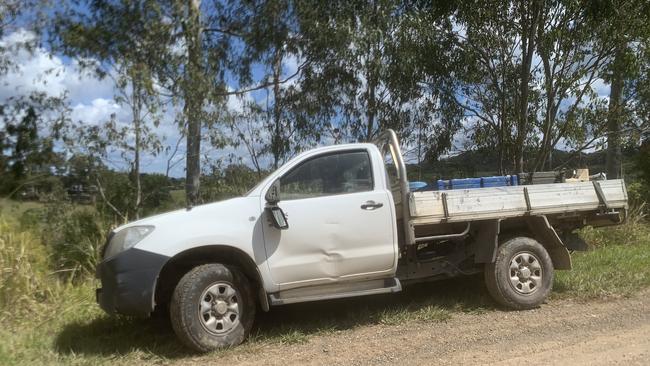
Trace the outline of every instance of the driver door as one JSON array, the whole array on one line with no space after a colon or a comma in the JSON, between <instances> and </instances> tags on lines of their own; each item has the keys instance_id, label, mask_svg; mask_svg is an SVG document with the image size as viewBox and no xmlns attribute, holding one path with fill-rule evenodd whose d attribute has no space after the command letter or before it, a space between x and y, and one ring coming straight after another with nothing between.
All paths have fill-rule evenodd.
<instances>
[{"instance_id":1,"label":"driver door","mask_svg":"<svg viewBox=\"0 0 650 366\"><path fill-rule=\"evenodd\" d=\"M280 199L278 206L285 212L289 228L281 230L265 223L264 234L267 261L272 277L282 290L302 286L336 282L344 279L385 277L393 273L396 260L396 244L395 220L391 208L390 192L380 187L381 169L373 169L370 155L366 149L356 149L325 153L305 160L284 174L280 179Z\"/></svg>"}]
</instances>

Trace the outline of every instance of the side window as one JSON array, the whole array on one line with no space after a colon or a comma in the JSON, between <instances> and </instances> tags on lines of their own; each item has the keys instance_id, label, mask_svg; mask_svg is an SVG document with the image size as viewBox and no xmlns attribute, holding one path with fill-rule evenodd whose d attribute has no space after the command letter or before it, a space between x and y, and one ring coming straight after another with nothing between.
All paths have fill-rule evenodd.
<instances>
[{"instance_id":1,"label":"side window","mask_svg":"<svg viewBox=\"0 0 650 366\"><path fill-rule=\"evenodd\" d=\"M280 179L280 186L281 196L283 200L317 197L331 195L368 191L373 189L372 169L369 156L366 151L352 151L319 156L306 161L294 168Z\"/></svg>"}]
</instances>

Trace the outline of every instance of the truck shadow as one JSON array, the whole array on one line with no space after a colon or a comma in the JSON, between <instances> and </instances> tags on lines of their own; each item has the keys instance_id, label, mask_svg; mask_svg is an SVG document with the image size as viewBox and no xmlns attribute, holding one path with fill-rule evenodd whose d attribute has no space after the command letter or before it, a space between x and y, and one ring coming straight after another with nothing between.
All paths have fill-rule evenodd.
<instances>
[{"instance_id":1,"label":"truck shadow","mask_svg":"<svg viewBox=\"0 0 650 366\"><path fill-rule=\"evenodd\" d=\"M248 342L295 343L304 341L311 335L344 330L371 324L395 324L414 319L430 322L443 321L457 312L482 312L496 307L483 287L482 276L470 277L408 286L402 293L288 305L273 308L267 313L258 313L255 327ZM117 357L135 352L169 359L188 357L193 354L178 343L168 320L101 316L89 322L68 324L56 337L55 346L60 354L81 354Z\"/></svg>"}]
</instances>

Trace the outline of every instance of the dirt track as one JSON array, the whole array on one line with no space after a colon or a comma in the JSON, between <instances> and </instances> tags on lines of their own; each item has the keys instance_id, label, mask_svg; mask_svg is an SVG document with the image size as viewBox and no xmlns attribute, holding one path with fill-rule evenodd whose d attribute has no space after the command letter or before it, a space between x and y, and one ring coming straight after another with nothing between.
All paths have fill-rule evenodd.
<instances>
[{"instance_id":1,"label":"dirt track","mask_svg":"<svg viewBox=\"0 0 650 366\"><path fill-rule=\"evenodd\" d=\"M398 326L370 325L326 335L310 337L306 343L295 345L268 345L233 351L217 356L220 364L274 364L278 365L295 364L338 364L355 365L378 364L501 364L512 365L532 362L533 364L650 365L650 291L645 291L635 298L581 303L568 300L552 301L536 310L521 312L491 311L481 314L455 313L450 320L440 323L430 323L415 321ZM215 361L215 355L184 359L184 363L196 364Z\"/></svg>"}]
</instances>

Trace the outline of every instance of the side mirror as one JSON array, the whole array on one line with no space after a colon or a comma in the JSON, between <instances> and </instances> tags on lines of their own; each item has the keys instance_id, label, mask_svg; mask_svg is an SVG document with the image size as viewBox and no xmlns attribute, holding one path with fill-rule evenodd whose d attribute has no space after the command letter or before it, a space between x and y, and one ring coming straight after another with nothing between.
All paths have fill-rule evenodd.
<instances>
[{"instance_id":1,"label":"side mirror","mask_svg":"<svg viewBox=\"0 0 650 366\"><path fill-rule=\"evenodd\" d=\"M266 211L274 227L278 229L288 229L289 225L286 219L286 216L280 207L276 206L266 207Z\"/></svg>"},{"instance_id":2,"label":"side mirror","mask_svg":"<svg viewBox=\"0 0 650 366\"><path fill-rule=\"evenodd\" d=\"M275 181L274 181L270 188L268 190L265 195L265 200L271 205L276 205L280 200L280 183L279 179Z\"/></svg>"}]
</instances>

